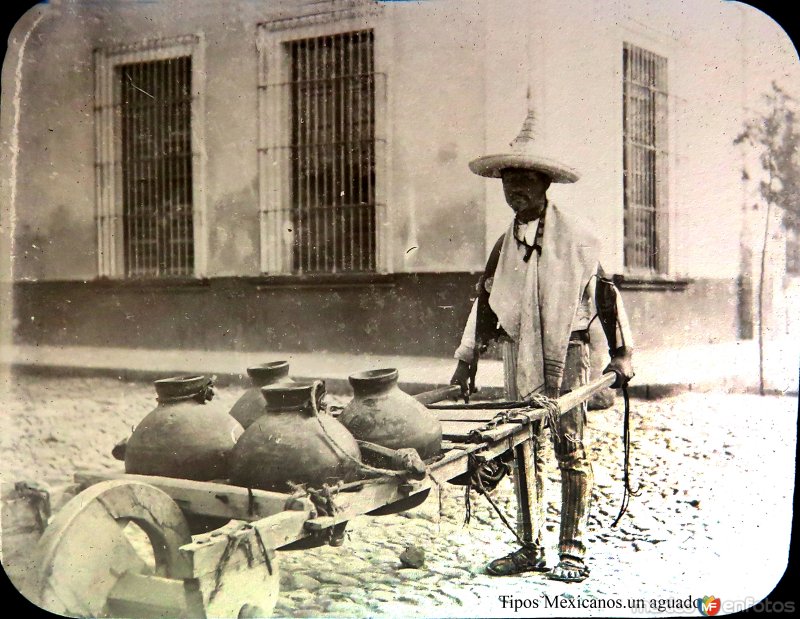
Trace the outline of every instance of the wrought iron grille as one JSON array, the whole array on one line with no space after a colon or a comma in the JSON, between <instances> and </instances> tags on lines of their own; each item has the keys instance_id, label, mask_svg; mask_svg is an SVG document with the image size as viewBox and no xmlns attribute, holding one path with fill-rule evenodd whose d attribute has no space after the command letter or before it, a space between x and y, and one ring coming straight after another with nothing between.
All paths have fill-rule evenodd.
<instances>
[{"instance_id":1,"label":"wrought iron grille","mask_svg":"<svg viewBox=\"0 0 800 619\"><path fill-rule=\"evenodd\" d=\"M287 43L291 60L292 136L292 202L296 235L293 250L294 270L309 272L370 271L375 269L375 147L373 35L370 30L339 35L320 37Z\"/></svg>"},{"instance_id":2,"label":"wrought iron grille","mask_svg":"<svg viewBox=\"0 0 800 619\"><path fill-rule=\"evenodd\" d=\"M667 59L626 43L623 49L623 61L624 81L623 86L624 166L624 263L627 270L662 273L668 272L668 141L667 124L668 102L667 79Z\"/></svg>"},{"instance_id":3,"label":"wrought iron grille","mask_svg":"<svg viewBox=\"0 0 800 619\"><path fill-rule=\"evenodd\" d=\"M379 175L385 140L380 137L375 103L385 101L385 77L375 72L373 31L369 29L283 41L262 49L264 83L261 102L262 134L267 143L261 150L262 207L262 238L265 244L261 267L268 272L324 273L377 271L379 263L378 223L383 210L377 199L376 182Z\"/></svg>"},{"instance_id":4,"label":"wrought iron grille","mask_svg":"<svg viewBox=\"0 0 800 619\"><path fill-rule=\"evenodd\" d=\"M118 65L115 69L120 95L119 117L120 127L121 187L125 275L131 277L192 275L194 266L191 125L191 57L182 57Z\"/></svg>"}]
</instances>

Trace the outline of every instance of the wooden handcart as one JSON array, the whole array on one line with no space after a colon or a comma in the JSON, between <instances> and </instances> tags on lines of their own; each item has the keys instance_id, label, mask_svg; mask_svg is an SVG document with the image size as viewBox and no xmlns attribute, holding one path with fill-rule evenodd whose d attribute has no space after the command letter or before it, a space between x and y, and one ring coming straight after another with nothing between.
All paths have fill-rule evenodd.
<instances>
[{"instance_id":1,"label":"wooden handcart","mask_svg":"<svg viewBox=\"0 0 800 619\"><path fill-rule=\"evenodd\" d=\"M425 500L432 486L468 472L470 455L490 459L513 448L530 463L529 422L543 418L543 409L516 409L513 423L498 415L501 409L468 407L438 408L444 438L442 454L426 462L423 474L377 475L369 479L340 485L335 494L335 513L326 513L315 495L292 495L214 483L161 477L79 471L74 474L73 497L51 517L48 497L22 483L5 491L3 511L4 565L17 586L38 605L65 616L160 617L223 617L270 616L279 591L280 549L323 543L329 533L357 515L400 512ZM520 518L516 526L521 537L530 534L526 505L532 498L532 471L524 466L514 473ZM561 411L569 410L614 383L614 374L608 374L558 399ZM149 547L149 554L137 551L128 531L133 522ZM420 397L427 404L454 392L450 388ZM191 535L199 523L222 525L207 532Z\"/></svg>"}]
</instances>

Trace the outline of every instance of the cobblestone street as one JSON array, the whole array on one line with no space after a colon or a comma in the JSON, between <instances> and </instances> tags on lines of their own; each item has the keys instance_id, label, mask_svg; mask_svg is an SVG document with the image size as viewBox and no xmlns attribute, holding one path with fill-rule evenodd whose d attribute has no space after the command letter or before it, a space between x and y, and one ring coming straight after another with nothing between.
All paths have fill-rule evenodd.
<instances>
[{"instance_id":1,"label":"cobblestone street","mask_svg":"<svg viewBox=\"0 0 800 619\"><path fill-rule=\"evenodd\" d=\"M641 482L641 494L631 499L629 511L616 528L611 528L622 497L621 401L611 410L589 412L596 485L588 539L591 577L581 584L554 583L537 574L499 580L483 573L486 562L511 550L513 540L484 498L473 493L471 524L464 525L464 490L445 484L440 501L433 494L424 505L408 513L381 517L360 517L350 522L345 546L281 553L281 592L275 614L281 616L509 616L514 611L500 602L503 594L536 600L540 608L521 611L527 615L620 615L625 611L543 608L543 596L589 600L662 600L713 595L722 599L758 601L768 594L784 572L789 542L797 402L795 398L715 393L687 393L664 400L632 402L632 474L634 487ZM120 470L122 465L110 456L112 445L127 434L155 404L152 385L103 379L58 379L24 376L3 392L0 425L1 472L3 481L32 480L56 485L69 481L73 469ZM549 483L547 541L549 564L556 562L560 485ZM401 569L399 554L411 543L426 550L422 569ZM493 496L513 522L514 510L512 482L506 478ZM230 406L243 391L239 388L220 389L217 397ZM548 454L550 482L558 481L553 457Z\"/></svg>"}]
</instances>

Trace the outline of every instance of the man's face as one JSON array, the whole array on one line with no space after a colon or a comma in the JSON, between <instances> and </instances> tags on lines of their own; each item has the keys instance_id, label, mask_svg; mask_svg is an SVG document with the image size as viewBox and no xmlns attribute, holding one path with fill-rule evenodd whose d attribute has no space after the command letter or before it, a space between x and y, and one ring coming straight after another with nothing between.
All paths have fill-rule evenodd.
<instances>
[{"instance_id":1,"label":"man's face","mask_svg":"<svg viewBox=\"0 0 800 619\"><path fill-rule=\"evenodd\" d=\"M549 177L533 170L515 169L505 169L501 174L505 198L510 207L516 212L518 220L525 222L540 218L546 206L546 191L549 187L551 182Z\"/></svg>"}]
</instances>

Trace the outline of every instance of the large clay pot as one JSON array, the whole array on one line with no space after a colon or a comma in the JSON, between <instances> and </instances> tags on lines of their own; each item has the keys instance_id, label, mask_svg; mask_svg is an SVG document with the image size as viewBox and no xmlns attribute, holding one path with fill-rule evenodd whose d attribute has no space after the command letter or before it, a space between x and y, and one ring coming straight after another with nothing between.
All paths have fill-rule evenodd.
<instances>
[{"instance_id":1,"label":"large clay pot","mask_svg":"<svg viewBox=\"0 0 800 619\"><path fill-rule=\"evenodd\" d=\"M295 382L288 376L289 370L289 363L285 361L276 361L246 368L253 385L237 401L230 411L230 415L234 417L246 430L257 418L266 413L266 404L260 390L263 387L273 385L289 385Z\"/></svg>"},{"instance_id":2,"label":"large clay pot","mask_svg":"<svg viewBox=\"0 0 800 619\"><path fill-rule=\"evenodd\" d=\"M164 476L202 481L228 478L228 457L243 429L239 423L228 414L224 406L211 402L213 391L211 380L204 376L189 376L163 379L154 382L159 404L139 424L128 441L125 450L125 469L127 473Z\"/></svg>"},{"instance_id":3,"label":"large clay pot","mask_svg":"<svg viewBox=\"0 0 800 619\"><path fill-rule=\"evenodd\" d=\"M354 392L354 397L338 418L357 440L370 442L392 449L415 448L422 459L432 458L441 451L442 430L441 423L435 415L413 397L398 388L398 370L389 368L368 371L350 375L349 380Z\"/></svg>"},{"instance_id":4,"label":"large clay pot","mask_svg":"<svg viewBox=\"0 0 800 619\"><path fill-rule=\"evenodd\" d=\"M291 484L305 484L318 489L325 483L333 483L339 480L349 481L356 478L361 457L356 441L340 422L325 412L315 410L324 391L321 381L262 387L261 392L266 403L266 413L254 421L245 431L232 451L230 462L230 480L234 485L286 492L292 490ZM316 404L311 402L314 396Z\"/></svg>"}]
</instances>

